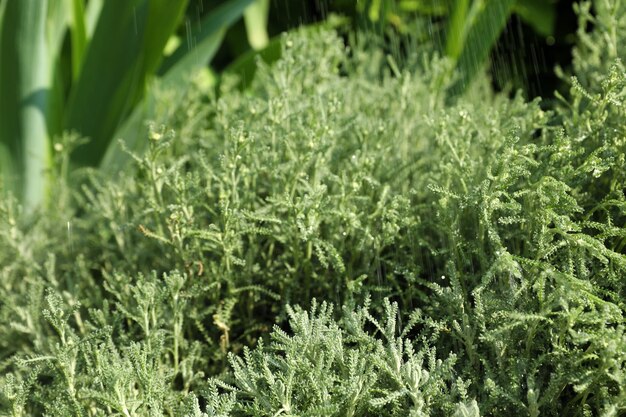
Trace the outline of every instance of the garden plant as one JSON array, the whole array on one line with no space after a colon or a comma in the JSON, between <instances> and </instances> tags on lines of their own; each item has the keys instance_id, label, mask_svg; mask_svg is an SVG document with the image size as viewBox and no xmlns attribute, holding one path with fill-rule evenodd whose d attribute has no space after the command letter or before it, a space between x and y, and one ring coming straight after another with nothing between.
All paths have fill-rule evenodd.
<instances>
[{"instance_id":1,"label":"garden plant","mask_svg":"<svg viewBox=\"0 0 626 417\"><path fill-rule=\"evenodd\" d=\"M243 90L235 72L225 72L216 88L207 88L200 77L189 75L174 88L164 85L150 89L152 108L138 147L119 142L131 162L119 171L75 163L88 139L75 130L54 136L47 178L54 203L28 207L21 196L5 192L0 200L0 416L349 416L626 416L626 1L596 0L575 3L579 27L571 68L557 71L568 86L548 107L540 98L528 100L521 91L496 91L482 66L470 78L453 58L425 38L408 43L401 58L388 52L378 33L356 32L348 37L324 23L279 35L280 58L270 65L257 58L255 75Z\"/></svg>"}]
</instances>

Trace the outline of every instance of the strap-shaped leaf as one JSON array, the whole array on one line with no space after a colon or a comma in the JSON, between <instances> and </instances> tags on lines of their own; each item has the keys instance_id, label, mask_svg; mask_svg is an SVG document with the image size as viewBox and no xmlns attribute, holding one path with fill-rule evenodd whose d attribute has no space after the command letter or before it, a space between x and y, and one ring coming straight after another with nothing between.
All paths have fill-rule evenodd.
<instances>
[{"instance_id":1,"label":"strap-shaped leaf","mask_svg":"<svg viewBox=\"0 0 626 417\"><path fill-rule=\"evenodd\" d=\"M244 11L254 0L230 0L205 17L197 26L195 25L188 41L181 44L169 57L165 59L158 72L162 77L172 70L176 72L187 72L204 65L211 59L215 52L213 49L219 47L218 38L214 36L220 33L219 37L220 43L224 31L242 16ZM192 50L195 57L189 55ZM190 50L189 45L193 48Z\"/></svg>"},{"instance_id":2,"label":"strap-shaped leaf","mask_svg":"<svg viewBox=\"0 0 626 417\"><path fill-rule=\"evenodd\" d=\"M87 43L87 35L85 17L85 10L83 0L72 0L72 21L70 27L71 35L72 57L72 78L77 79L79 75Z\"/></svg>"},{"instance_id":3,"label":"strap-shaped leaf","mask_svg":"<svg viewBox=\"0 0 626 417\"><path fill-rule=\"evenodd\" d=\"M44 197L49 165L49 148L46 118L51 77L50 64L50 54L46 40L46 15L48 8L48 0L23 0L17 1L5 0L0 5L0 63L0 164L0 171L8 188L20 197L28 211L38 205Z\"/></svg>"},{"instance_id":4,"label":"strap-shaped leaf","mask_svg":"<svg viewBox=\"0 0 626 417\"><path fill-rule=\"evenodd\" d=\"M470 0L456 0L451 14L449 18L449 22L447 26L446 41L446 54L453 59L458 59L462 50L468 30L471 25L468 21L468 13Z\"/></svg>"},{"instance_id":5,"label":"strap-shaped leaf","mask_svg":"<svg viewBox=\"0 0 626 417\"><path fill-rule=\"evenodd\" d=\"M459 53L458 46L447 50L458 53L457 68L460 78L453 89L453 94L457 94L465 90L478 71L482 69L492 48L505 27L516 0L476 0L469 9L465 20L467 27L459 30L466 34ZM453 53L452 58L457 58Z\"/></svg>"},{"instance_id":6,"label":"strap-shaped leaf","mask_svg":"<svg viewBox=\"0 0 626 417\"><path fill-rule=\"evenodd\" d=\"M87 48L78 79L72 92L65 120L65 129L74 130L91 139L89 143L78 148L73 155L73 161L79 165L97 165L103 157L114 133L144 93L147 78L153 74L161 59L164 46L179 20L187 4L187 0L110 0L103 2L95 30Z\"/></svg>"},{"instance_id":7,"label":"strap-shaped leaf","mask_svg":"<svg viewBox=\"0 0 626 417\"><path fill-rule=\"evenodd\" d=\"M222 42L226 29L241 17L245 8L251 4L252 0L231 0L218 8L212 13L207 16L196 26L199 29L191 34L193 42L183 42L177 50L164 61L159 72L161 74L160 81L165 88L175 88L188 81L188 76L196 70L205 66L212 59ZM140 152L146 144L145 133L144 121L150 119L154 116L154 97L150 91L146 96L114 134L114 140L105 155L100 166L107 171L113 172L122 168L129 159L127 154L122 150L117 142L118 138L122 138L128 148L136 152ZM190 50L188 46L190 43L194 47Z\"/></svg>"}]
</instances>

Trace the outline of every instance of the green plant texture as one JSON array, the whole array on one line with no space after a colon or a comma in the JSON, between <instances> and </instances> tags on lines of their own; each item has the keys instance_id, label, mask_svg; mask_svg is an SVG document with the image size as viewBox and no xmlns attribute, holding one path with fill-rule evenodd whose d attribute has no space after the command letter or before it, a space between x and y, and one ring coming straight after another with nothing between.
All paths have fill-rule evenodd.
<instances>
[{"instance_id":1,"label":"green plant texture","mask_svg":"<svg viewBox=\"0 0 626 417\"><path fill-rule=\"evenodd\" d=\"M0 415L15 416L423 416L618 416L626 414L626 196L626 55L626 3L616 0L577 3L580 31L570 82L570 93L549 111L521 96L493 92L489 80L481 74L451 103L449 96L464 75L430 43L424 41L399 64L381 48L374 34L348 47L335 31L322 27L297 31L281 36L281 58L271 66L261 61L247 90L240 91L236 77L225 74L217 90L204 88L201 76L175 86L161 85L151 90L153 108L144 140L146 153L121 143L133 164L115 174L104 170L71 170L73 152L79 152L84 141L77 133L65 133L50 152L51 190L58 206L37 217L23 217L24 206L15 198L0 199ZM8 3L0 1L0 15L6 20Z\"/></svg>"}]
</instances>

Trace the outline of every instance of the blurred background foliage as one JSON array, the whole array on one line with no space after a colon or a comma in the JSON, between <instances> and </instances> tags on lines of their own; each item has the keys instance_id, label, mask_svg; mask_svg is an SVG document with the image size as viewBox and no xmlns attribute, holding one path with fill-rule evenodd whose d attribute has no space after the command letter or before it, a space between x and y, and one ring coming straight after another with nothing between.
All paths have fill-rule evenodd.
<instances>
[{"instance_id":1,"label":"blurred background foliage","mask_svg":"<svg viewBox=\"0 0 626 417\"><path fill-rule=\"evenodd\" d=\"M469 82L475 71L483 68L484 61L489 57L489 67L495 88L501 90L506 88L523 89L528 97L550 97L556 88L563 88L554 73L555 64L567 68L571 65L571 50L575 42L577 23L572 0L319 0L303 1L283 0L266 0L268 15L267 32L271 38L296 27L330 20L337 16L344 16L344 34L353 33L356 29L382 34L395 59L401 59L403 52L411 42L432 40L441 52L455 59L470 61L465 63L470 69L460 69L471 73L464 82ZM216 70L224 70L251 48L246 39L246 24L239 22L230 28L223 44L214 61ZM200 9L207 13L207 2L216 7L225 1L192 0L189 15L191 19ZM476 35L471 35L472 26L480 23L481 14L483 26L495 30L490 39L484 28L476 28ZM271 60L278 58L275 46L273 51L267 51L264 56Z\"/></svg>"},{"instance_id":2,"label":"blurred background foliage","mask_svg":"<svg viewBox=\"0 0 626 417\"><path fill-rule=\"evenodd\" d=\"M193 77L203 89L214 89L224 72L239 75L241 88L246 88L255 73L257 54L270 63L279 58L280 33L305 25L313 28L323 25L337 28L348 44L374 32L395 62L400 62L416 43L432 42L441 55L447 56L456 64L457 80L452 96L465 90L476 74L487 67L496 90L524 90L528 97L542 96L550 98L555 89L567 90L553 73L556 64L567 70L571 62L571 48L575 40L576 19L571 0L180 0L173 1L141 0L124 1L120 0L0 0L0 189L8 189L20 198L28 212L53 199L50 186L55 145L63 132L72 131L87 139L72 154L69 167L100 167L111 172L122 170L129 157L116 140L122 138L129 149L140 153L145 144L144 138L151 133L146 122L154 117L154 87L175 89Z\"/></svg>"}]
</instances>

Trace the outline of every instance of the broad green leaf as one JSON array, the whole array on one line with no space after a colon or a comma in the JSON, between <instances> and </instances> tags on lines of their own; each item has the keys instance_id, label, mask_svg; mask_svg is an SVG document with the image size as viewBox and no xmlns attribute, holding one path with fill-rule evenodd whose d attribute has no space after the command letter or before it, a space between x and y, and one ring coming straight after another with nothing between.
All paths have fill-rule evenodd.
<instances>
[{"instance_id":1,"label":"broad green leaf","mask_svg":"<svg viewBox=\"0 0 626 417\"><path fill-rule=\"evenodd\" d=\"M84 54L87 43L87 36L85 18L85 13L83 0L72 0L72 22L70 26L72 51L72 79L75 80L78 78L83 61Z\"/></svg>"},{"instance_id":2,"label":"broad green leaf","mask_svg":"<svg viewBox=\"0 0 626 417\"><path fill-rule=\"evenodd\" d=\"M457 68L459 79L452 91L453 95L465 90L475 76L484 66L490 52L504 28L513 9L516 0L476 0L472 5L465 20L468 27L462 30L466 33L462 48L459 52L456 47L448 49L448 51L458 53ZM451 58L457 58L453 54Z\"/></svg>"},{"instance_id":3,"label":"broad green leaf","mask_svg":"<svg viewBox=\"0 0 626 417\"><path fill-rule=\"evenodd\" d=\"M70 72L71 59L64 57L62 52L64 41L68 32L68 27L72 32L73 8L72 2L65 0L49 0L47 19L47 37L49 48L49 52L51 69L51 85L46 115L47 117L48 132L51 140L57 135L62 134L65 102L66 81L71 81L70 79L65 80L64 74L66 70ZM67 65L67 69L63 67Z\"/></svg>"},{"instance_id":4,"label":"broad green leaf","mask_svg":"<svg viewBox=\"0 0 626 417\"><path fill-rule=\"evenodd\" d=\"M73 155L73 161L79 165L96 165L101 161L114 133L144 93L146 82L160 61L165 44L179 19L186 4L186 0L169 1L161 0L110 0L103 3L93 36L86 51L79 77L71 94L65 120L65 129L73 130L90 139L89 143L78 148Z\"/></svg>"},{"instance_id":5,"label":"broad green leaf","mask_svg":"<svg viewBox=\"0 0 626 417\"><path fill-rule=\"evenodd\" d=\"M57 57L62 46L68 27L68 23L70 22L72 10L67 0L48 0L48 5L46 27L47 31L46 36L51 59Z\"/></svg>"},{"instance_id":6,"label":"broad green leaf","mask_svg":"<svg viewBox=\"0 0 626 417\"><path fill-rule=\"evenodd\" d=\"M456 0L454 4L453 11L449 19L446 36L446 54L453 59L458 59L461 53L469 27L468 14L470 0Z\"/></svg>"},{"instance_id":7,"label":"broad green leaf","mask_svg":"<svg viewBox=\"0 0 626 417\"><path fill-rule=\"evenodd\" d=\"M5 139L5 132L0 124L0 192L5 191L5 188L10 187L12 181L16 181L13 178L14 172L14 168L12 164L12 151L11 144L7 136ZM3 58L4 53L2 51L4 27L4 18L8 0L0 0L0 58ZM3 89L4 80L7 76L2 74L4 71L2 61L0 61L0 97L7 93ZM3 102L0 98L0 122L5 123L2 117L1 113L3 113ZM0 198L4 197L2 194Z\"/></svg>"},{"instance_id":8,"label":"broad green leaf","mask_svg":"<svg viewBox=\"0 0 626 417\"><path fill-rule=\"evenodd\" d=\"M4 17L7 1L8 0L3 0L1 1L0 2L0 30L2 29ZM1 31L0 33L1 35Z\"/></svg>"},{"instance_id":9,"label":"broad green leaf","mask_svg":"<svg viewBox=\"0 0 626 417\"><path fill-rule=\"evenodd\" d=\"M189 81L189 76L195 71L205 66L212 59L222 42L226 29L242 16L244 10L253 0L231 0L207 16L196 26L198 30L190 34L195 42L192 49L188 49L189 42L183 42L163 63L159 72L162 74L159 81L163 88L185 88L183 84ZM100 166L107 171L116 171L125 165L129 158L117 143L117 139L123 139L129 149L136 152L140 152L145 144L141 139L145 138L145 129L144 122L154 117L154 99L153 94L150 90L147 95L115 133L114 138L104 157Z\"/></svg>"},{"instance_id":10,"label":"broad green leaf","mask_svg":"<svg viewBox=\"0 0 626 417\"><path fill-rule=\"evenodd\" d=\"M244 13L244 20L246 28L248 40L252 49L259 50L265 48L269 42L269 37L267 31L267 25L269 10L269 0L256 0L251 5L247 7Z\"/></svg>"},{"instance_id":11,"label":"broad green leaf","mask_svg":"<svg viewBox=\"0 0 626 417\"><path fill-rule=\"evenodd\" d=\"M48 0L27 0L13 1L5 0L0 7L3 16L0 31L0 153L1 171L7 187L18 195L22 200L27 212L31 211L43 201L47 187L49 167L49 147L46 120L51 73L50 66L51 58L46 39L46 16L48 8Z\"/></svg>"},{"instance_id":12,"label":"broad green leaf","mask_svg":"<svg viewBox=\"0 0 626 417\"><path fill-rule=\"evenodd\" d=\"M89 0L86 7L85 12L85 21L86 31L88 39L92 37L103 6L104 0Z\"/></svg>"},{"instance_id":13,"label":"broad green leaf","mask_svg":"<svg viewBox=\"0 0 626 417\"><path fill-rule=\"evenodd\" d=\"M71 94L67 110L65 124L66 129L74 130L91 139L90 143L79 148L74 155L80 165L94 165L106 147L106 141L131 104L143 82L139 69L139 62L148 9L144 0L130 0L126 1L114 0L104 2L93 36L85 53L84 61L78 78Z\"/></svg>"},{"instance_id":14,"label":"broad green leaf","mask_svg":"<svg viewBox=\"0 0 626 417\"><path fill-rule=\"evenodd\" d=\"M145 40L143 51L146 55L144 59L145 72L151 74L155 74L162 61L163 55L163 51L172 33L174 33L179 23L183 17L189 0L173 2L172 0L149 0L151 11L148 17Z\"/></svg>"}]
</instances>

